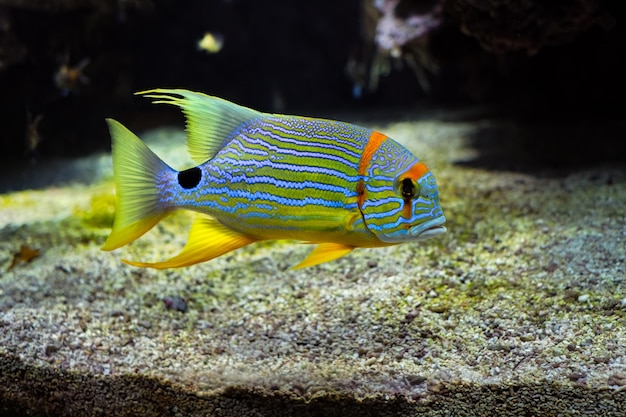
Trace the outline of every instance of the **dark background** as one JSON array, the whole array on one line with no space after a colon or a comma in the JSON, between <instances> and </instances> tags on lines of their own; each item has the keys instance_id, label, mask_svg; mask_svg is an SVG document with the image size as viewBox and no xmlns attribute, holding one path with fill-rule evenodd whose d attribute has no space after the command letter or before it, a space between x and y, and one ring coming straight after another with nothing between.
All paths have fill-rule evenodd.
<instances>
[{"instance_id":1,"label":"dark background","mask_svg":"<svg viewBox=\"0 0 626 417\"><path fill-rule=\"evenodd\" d=\"M624 8L622 2L579 0L547 2L471 1L399 1L394 12L399 21L438 8L441 24L419 40L401 46L401 56L395 60L381 52L391 71L380 76L376 88L365 88L359 97L353 90L358 77L348 68L356 62L369 75L376 70L376 24L382 13L374 7L375 0L40 0L0 0L0 99L2 159L32 161L58 156L77 156L110 148L104 117L116 117L134 131L167 123L182 124L182 117L170 106L152 106L148 100L132 96L135 91L160 87L178 87L201 91L264 111L332 116L355 112L389 118L397 111L419 117L438 109L481 108L481 116L512 118L516 123L476 138L475 145L489 154L501 143L520 140L527 149L538 148L536 159L558 164L559 154L576 153L562 160L577 164L592 154L595 160L626 160L624 142L625 53ZM64 92L53 80L61 65L75 66L84 59L90 60L82 72L90 80ZM197 49L197 43L207 30L224 36L224 48L213 55ZM42 114L37 130L42 142L30 150L26 132L29 121ZM407 60L411 58L422 67L429 85L422 85ZM564 129L550 128L556 124L565 125ZM601 152L594 152L599 141Z\"/></svg>"}]
</instances>

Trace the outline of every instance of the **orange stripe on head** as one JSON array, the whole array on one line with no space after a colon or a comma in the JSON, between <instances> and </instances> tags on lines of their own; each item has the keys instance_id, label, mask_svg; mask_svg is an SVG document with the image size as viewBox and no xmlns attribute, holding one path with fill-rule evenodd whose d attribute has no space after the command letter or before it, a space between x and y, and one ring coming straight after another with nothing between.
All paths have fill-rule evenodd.
<instances>
[{"instance_id":1,"label":"orange stripe on head","mask_svg":"<svg viewBox=\"0 0 626 417\"><path fill-rule=\"evenodd\" d=\"M412 201L410 200L406 200L404 201L403 210L403 217L407 219L410 219L412 215ZM412 225L407 224L406 226L407 230Z\"/></svg>"},{"instance_id":2,"label":"orange stripe on head","mask_svg":"<svg viewBox=\"0 0 626 417\"><path fill-rule=\"evenodd\" d=\"M415 180L419 179L427 173L429 172L428 167L427 169L426 165L421 162L417 162L409 168L406 172L402 177L405 178L409 178Z\"/></svg>"},{"instance_id":3,"label":"orange stripe on head","mask_svg":"<svg viewBox=\"0 0 626 417\"><path fill-rule=\"evenodd\" d=\"M359 209L361 209L365 201L366 195L366 188L363 180L361 178L357 183L356 188L357 198L357 202Z\"/></svg>"},{"instance_id":4,"label":"orange stripe on head","mask_svg":"<svg viewBox=\"0 0 626 417\"><path fill-rule=\"evenodd\" d=\"M410 167L401 177L401 179L409 179L416 182L422 177L429 172L428 168L421 162L417 162ZM404 199L403 214L404 218L410 219L412 215L412 198ZM409 228L410 224L405 227Z\"/></svg>"},{"instance_id":5,"label":"orange stripe on head","mask_svg":"<svg viewBox=\"0 0 626 417\"><path fill-rule=\"evenodd\" d=\"M363 151L359 165L358 170L359 175L364 176L366 175L366 171L369 166L374 154L385 140L389 137L379 132L374 131L370 136L368 141Z\"/></svg>"}]
</instances>

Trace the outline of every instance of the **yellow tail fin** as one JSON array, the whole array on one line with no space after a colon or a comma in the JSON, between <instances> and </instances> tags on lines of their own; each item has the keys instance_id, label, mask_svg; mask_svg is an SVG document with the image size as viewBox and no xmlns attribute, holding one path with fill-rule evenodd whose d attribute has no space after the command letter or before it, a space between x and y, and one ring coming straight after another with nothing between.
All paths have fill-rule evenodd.
<instances>
[{"instance_id":1,"label":"yellow tail fin","mask_svg":"<svg viewBox=\"0 0 626 417\"><path fill-rule=\"evenodd\" d=\"M112 250L130 243L148 231L170 212L160 201L157 180L163 173L169 171L176 173L148 148L139 138L118 122L111 119L107 119L108 126L112 137L112 155L117 201L115 218L112 232L103 246L103 250Z\"/></svg>"}]
</instances>

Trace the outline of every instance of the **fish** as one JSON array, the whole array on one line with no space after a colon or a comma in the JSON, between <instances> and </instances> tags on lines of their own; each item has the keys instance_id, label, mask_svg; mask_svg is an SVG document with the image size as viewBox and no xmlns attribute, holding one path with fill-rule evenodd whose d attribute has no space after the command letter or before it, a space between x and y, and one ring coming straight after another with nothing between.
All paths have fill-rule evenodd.
<instances>
[{"instance_id":1,"label":"fish","mask_svg":"<svg viewBox=\"0 0 626 417\"><path fill-rule=\"evenodd\" d=\"M111 251L133 242L175 210L183 209L197 212L186 243L178 255L161 262L121 261L133 266L161 269L184 267L207 261L258 241L286 239L317 245L294 269L309 267L338 259L356 248L375 248L432 238L446 232L436 179L423 162L398 142L380 132L345 122L299 116L263 113L220 98L182 89L154 89L137 93L158 103L178 106L186 117L186 139L188 151L195 166L179 171L169 166L133 133L116 120L107 119L112 141L112 156L116 198L116 212L112 230L101 249Z\"/></svg>"},{"instance_id":2,"label":"fish","mask_svg":"<svg viewBox=\"0 0 626 417\"><path fill-rule=\"evenodd\" d=\"M224 44L224 39L223 35L216 33L206 32L203 37L203 38L198 41L197 46L199 50L203 50L210 54L218 53L222 48Z\"/></svg>"},{"instance_id":3,"label":"fish","mask_svg":"<svg viewBox=\"0 0 626 417\"><path fill-rule=\"evenodd\" d=\"M90 62L89 58L84 58L75 66L70 66L67 62L68 58L65 58L65 62L60 65L53 77L56 87L61 90L61 94L66 97L69 93L78 91L80 84L87 85L90 81L88 77L84 75L84 69Z\"/></svg>"},{"instance_id":4,"label":"fish","mask_svg":"<svg viewBox=\"0 0 626 417\"><path fill-rule=\"evenodd\" d=\"M39 132L39 125L43 117L43 114L39 114L33 118L32 112L27 111L27 120L25 132L25 155L29 155L33 156L36 155L38 147L42 141L42 138Z\"/></svg>"}]
</instances>

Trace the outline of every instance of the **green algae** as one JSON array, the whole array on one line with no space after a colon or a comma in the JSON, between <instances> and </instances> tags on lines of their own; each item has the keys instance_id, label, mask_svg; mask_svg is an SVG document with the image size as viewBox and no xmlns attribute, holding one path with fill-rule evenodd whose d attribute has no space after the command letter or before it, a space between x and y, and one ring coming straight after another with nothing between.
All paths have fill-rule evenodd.
<instances>
[{"instance_id":1,"label":"green algae","mask_svg":"<svg viewBox=\"0 0 626 417\"><path fill-rule=\"evenodd\" d=\"M111 228L115 217L115 205L116 199L114 193L108 193L104 194L97 194L91 197L89 208L86 210L76 209L72 216L81 219L83 223L86 227L101 228Z\"/></svg>"}]
</instances>

